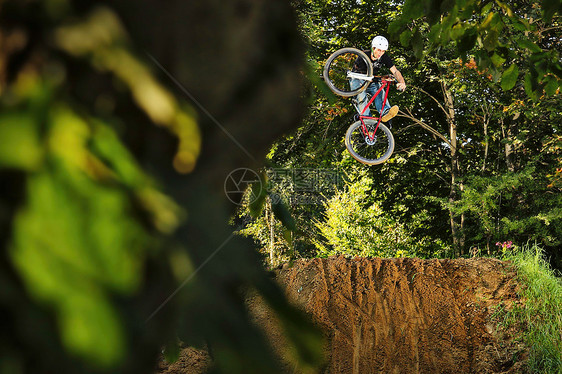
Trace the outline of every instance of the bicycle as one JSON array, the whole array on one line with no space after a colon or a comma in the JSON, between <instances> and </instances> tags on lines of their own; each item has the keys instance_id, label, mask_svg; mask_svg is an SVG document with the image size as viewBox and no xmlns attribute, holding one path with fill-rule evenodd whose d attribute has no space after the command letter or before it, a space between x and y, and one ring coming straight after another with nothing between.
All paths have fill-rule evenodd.
<instances>
[{"instance_id":1,"label":"bicycle","mask_svg":"<svg viewBox=\"0 0 562 374\"><path fill-rule=\"evenodd\" d=\"M385 106L390 88L396 81L393 76L373 76L369 57L363 52L355 48L342 48L330 55L324 67L323 74L324 79L328 86L334 93L344 97L352 97L365 90L374 79L380 79L381 87L371 98L360 114L358 120L350 125L345 135L345 144L348 151L357 161L369 165L375 165L385 162L392 154L394 150L394 138L389 128L381 122L382 114L378 118L363 115L378 95L384 93L382 108ZM358 71L357 64L358 59L363 59L367 71ZM351 89L351 79L356 79L363 82L356 89Z\"/></svg>"}]
</instances>

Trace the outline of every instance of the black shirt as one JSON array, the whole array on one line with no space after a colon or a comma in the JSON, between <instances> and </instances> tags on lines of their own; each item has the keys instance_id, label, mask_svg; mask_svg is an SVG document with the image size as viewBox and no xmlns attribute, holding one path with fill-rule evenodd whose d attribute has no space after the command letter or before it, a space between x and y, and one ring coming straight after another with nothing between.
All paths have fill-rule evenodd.
<instances>
[{"instance_id":1,"label":"black shirt","mask_svg":"<svg viewBox=\"0 0 562 374\"><path fill-rule=\"evenodd\" d=\"M390 69L394 64L392 59L389 55L385 53L378 59L373 61L370 57L371 53L368 49L367 51L363 51L368 55L373 67L373 75L378 75L380 68L384 66ZM355 62L354 71L365 74L367 70L363 59L358 57Z\"/></svg>"}]
</instances>

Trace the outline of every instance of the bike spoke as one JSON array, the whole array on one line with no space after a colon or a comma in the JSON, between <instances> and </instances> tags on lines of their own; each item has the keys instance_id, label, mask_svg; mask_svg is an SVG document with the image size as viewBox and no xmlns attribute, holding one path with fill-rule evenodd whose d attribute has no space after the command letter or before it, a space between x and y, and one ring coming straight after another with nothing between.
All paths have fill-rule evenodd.
<instances>
[{"instance_id":1,"label":"bike spoke","mask_svg":"<svg viewBox=\"0 0 562 374\"><path fill-rule=\"evenodd\" d=\"M365 130L359 121L353 124L348 131L346 142L346 146L354 158L364 163L374 165L382 162L389 158L394 148L394 141L390 132L385 126L381 124L374 135L373 132L376 127L376 121L372 120L365 120L366 129Z\"/></svg>"},{"instance_id":2,"label":"bike spoke","mask_svg":"<svg viewBox=\"0 0 562 374\"><path fill-rule=\"evenodd\" d=\"M362 79L362 74L369 78L372 73L372 66L369 58L363 51L353 48L343 48L333 53L327 60L323 70L323 76L326 83L333 92L341 96L346 97L354 96L364 90L368 85L368 81ZM353 90L351 87L352 78L347 75L352 72L358 74L354 76L353 83ZM359 72L357 66L361 66L361 70L366 70ZM365 63L356 64L361 61Z\"/></svg>"},{"instance_id":3,"label":"bike spoke","mask_svg":"<svg viewBox=\"0 0 562 374\"><path fill-rule=\"evenodd\" d=\"M353 71L355 63L359 55L353 52L349 52L340 55L331 62L329 69L329 77L331 81L335 88L343 92L351 92L350 79L347 73ZM364 84L367 84L366 80Z\"/></svg>"}]
</instances>

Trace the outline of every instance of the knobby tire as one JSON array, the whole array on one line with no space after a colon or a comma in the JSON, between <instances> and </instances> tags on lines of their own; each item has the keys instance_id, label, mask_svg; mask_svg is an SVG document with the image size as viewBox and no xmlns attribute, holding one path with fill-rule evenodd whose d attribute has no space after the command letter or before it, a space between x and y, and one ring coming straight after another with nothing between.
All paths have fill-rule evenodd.
<instances>
[{"instance_id":1,"label":"knobby tire","mask_svg":"<svg viewBox=\"0 0 562 374\"><path fill-rule=\"evenodd\" d=\"M368 134L364 134L361 121L356 121L347 130L345 138L345 143L346 147L353 158L362 163L369 165L376 165L384 162L392 155L395 145L393 136L391 132L384 124L380 123L373 139L368 138ZM377 125L377 121L369 119L363 119L367 127L368 131L372 133Z\"/></svg>"},{"instance_id":2,"label":"knobby tire","mask_svg":"<svg viewBox=\"0 0 562 374\"><path fill-rule=\"evenodd\" d=\"M365 62L367 68L367 72L360 72L372 77L372 66L369 57L361 50L354 48L343 48L334 52L328 59L324 67L323 74L324 80L330 89L335 93L344 97L351 97L356 95L366 89L370 82L365 80L362 85L353 91L350 86L350 80L347 76L347 71L353 71L355 62L357 58L362 58Z\"/></svg>"}]
</instances>

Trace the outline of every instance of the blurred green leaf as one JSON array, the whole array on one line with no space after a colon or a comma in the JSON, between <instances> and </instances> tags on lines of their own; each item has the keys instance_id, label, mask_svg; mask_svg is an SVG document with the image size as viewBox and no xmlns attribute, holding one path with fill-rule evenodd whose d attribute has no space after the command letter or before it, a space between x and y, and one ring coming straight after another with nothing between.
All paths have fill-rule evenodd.
<instances>
[{"instance_id":1,"label":"blurred green leaf","mask_svg":"<svg viewBox=\"0 0 562 374\"><path fill-rule=\"evenodd\" d=\"M289 230L290 229L285 229L283 233L283 236L285 240L288 244L290 246L292 246L293 242L292 237L293 239L293 231Z\"/></svg>"},{"instance_id":2,"label":"blurred green leaf","mask_svg":"<svg viewBox=\"0 0 562 374\"><path fill-rule=\"evenodd\" d=\"M481 71L484 71L492 66L490 58L485 50L479 50L475 52L475 56L478 66Z\"/></svg>"},{"instance_id":3,"label":"blurred green leaf","mask_svg":"<svg viewBox=\"0 0 562 374\"><path fill-rule=\"evenodd\" d=\"M513 17L512 19L511 17L511 23L513 28L519 31L528 31L529 29L529 25L524 20L517 17Z\"/></svg>"},{"instance_id":4,"label":"blurred green leaf","mask_svg":"<svg viewBox=\"0 0 562 374\"><path fill-rule=\"evenodd\" d=\"M70 351L87 359L96 366L105 367L113 367L124 357L127 346L123 324L108 297L100 293L98 289L85 286L80 291L78 286L73 292L69 292L63 300L59 300L59 320L63 342Z\"/></svg>"},{"instance_id":5,"label":"blurred green leaf","mask_svg":"<svg viewBox=\"0 0 562 374\"><path fill-rule=\"evenodd\" d=\"M519 70L516 64L512 64L508 69L506 69L502 75L501 80L501 85L503 90L507 91L511 89L515 86L516 83L518 78Z\"/></svg>"},{"instance_id":6,"label":"blurred green leaf","mask_svg":"<svg viewBox=\"0 0 562 374\"><path fill-rule=\"evenodd\" d=\"M547 79L547 83L545 87L545 91L548 96L551 96L555 94L560 87L560 80L553 76L548 76Z\"/></svg>"},{"instance_id":7,"label":"blurred green leaf","mask_svg":"<svg viewBox=\"0 0 562 374\"><path fill-rule=\"evenodd\" d=\"M552 22L551 21L553 17L556 12L562 12L562 3L558 0L542 0L543 17L543 21L546 23Z\"/></svg>"},{"instance_id":8,"label":"blurred green leaf","mask_svg":"<svg viewBox=\"0 0 562 374\"><path fill-rule=\"evenodd\" d=\"M499 33L495 30L491 30L486 33L486 35L483 40L483 44L485 49L490 52L494 50L498 45L499 37Z\"/></svg>"},{"instance_id":9,"label":"blurred green leaf","mask_svg":"<svg viewBox=\"0 0 562 374\"><path fill-rule=\"evenodd\" d=\"M444 1L440 1L440 12L445 14L449 12L455 15L456 18L456 13L458 8L455 0L442 0Z\"/></svg>"},{"instance_id":10,"label":"blurred green leaf","mask_svg":"<svg viewBox=\"0 0 562 374\"><path fill-rule=\"evenodd\" d=\"M446 17L442 18L440 22L441 25L440 42L444 44L448 42L452 39L451 35L453 30L453 27L456 23L458 18L457 17L456 11L450 14Z\"/></svg>"},{"instance_id":11,"label":"blurred green leaf","mask_svg":"<svg viewBox=\"0 0 562 374\"><path fill-rule=\"evenodd\" d=\"M494 12L490 12L485 19L480 25L480 29L486 29L490 27L494 18L495 14L496 15ZM490 3L490 4L485 7L487 7L493 3Z\"/></svg>"},{"instance_id":12,"label":"blurred green leaf","mask_svg":"<svg viewBox=\"0 0 562 374\"><path fill-rule=\"evenodd\" d=\"M424 15L424 10L429 2L428 0L406 0L403 7L402 12L402 16L407 19L414 19L420 17Z\"/></svg>"},{"instance_id":13,"label":"blurred green leaf","mask_svg":"<svg viewBox=\"0 0 562 374\"><path fill-rule=\"evenodd\" d=\"M524 86L526 93L532 100L536 101L537 99L537 95L535 91L535 84L536 86L535 80L532 76L531 72L529 72L525 74L524 81Z\"/></svg>"},{"instance_id":14,"label":"blurred green leaf","mask_svg":"<svg viewBox=\"0 0 562 374\"><path fill-rule=\"evenodd\" d=\"M476 2L474 1L461 0L457 0L457 5L461 13L460 14L460 18L465 19L470 19L473 14L476 8Z\"/></svg>"},{"instance_id":15,"label":"blurred green leaf","mask_svg":"<svg viewBox=\"0 0 562 374\"><path fill-rule=\"evenodd\" d=\"M268 195L267 184L267 178L264 172L258 173L259 179L251 184L250 199L249 207L250 215L255 218L259 216L263 209Z\"/></svg>"},{"instance_id":16,"label":"blurred green leaf","mask_svg":"<svg viewBox=\"0 0 562 374\"><path fill-rule=\"evenodd\" d=\"M322 72L318 70L317 66L312 63L314 62L310 61L306 64L306 75L311 83L327 98L329 103L333 103L338 100L338 97L332 92L324 81L322 76Z\"/></svg>"},{"instance_id":17,"label":"blurred green leaf","mask_svg":"<svg viewBox=\"0 0 562 374\"><path fill-rule=\"evenodd\" d=\"M520 48L524 48L532 52L533 53L537 53L542 52L542 49L533 42L527 39L518 39L517 42Z\"/></svg>"},{"instance_id":18,"label":"blurred green leaf","mask_svg":"<svg viewBox=\"0 0 562 374\"><path fill-rule=\"evenodd\" d=\"M492 8L494 4L493 2L487 2L485 4L481 10L481 15L486 15Z\"/></svg>"},{"instance_id":19,"label":"blurred green leaf","mask_svg":"<svg viewBox=\"0 0 562 374\"><path fill-rule=\"evenodd\" d=\"M286 204L283 200L279 195L275 193L270 194L272 210L275 215L277 219L279 219L284 226L288 229L292 231L296 231L296 222L292 216Z\"/></svg>"},{"instance_id":20,"label":"blurred green leaf","mask_svg":"<svg viewBox=\"0 0 562 374\"><path fill-rule=\"evenodd\" d=\"M416 29L412 38L411 43L414 53L415 57L419 60L421 60L423 56L424 45L421 33L418 29Z\"/></svg>"},{"instance_id":21,"label":"blurred green leaf","mask_svg":"<svg viewBox=\"0 0 562 374\"><path fill-rule=\"evenodd\" d=\"M409 30L404 30L400 35L400 41L402 45L402 46L407 47L409 44L410 40L412 36L412 32Z\"/></svg>"},{"instance_id":22,"label":"blurred green leaf","mask_svg":"<svg viewBox=\"0 0 562 374\"><path fill-rule=\"evenodd\" d=\"M458 23L453 26L451 31L450 34L451 39L456 40L457 40L463 36L465 31L466 25L460 24L462 23Z\"/></svg>"},{"instance_id":23,"label":"blurred green leaf","mask_svg":"<svg viewBox=\"0 0 562 374\"><path fill-rule=\"evenodd\" d=\"M441 14L441 6L448 3L448 1L436 0L419 0L418 2L424 4L424 14L427 19L429 24L433 25L440 22Z\"/></svg>"},{"instance_id":24,"label":"blurred green leaf","mask_svg":"<svg viewBox=\"0 0 562 374\"><path fill-rule=\"evenodd\" d=\"M502 2L498 0L496 0L496 2L505 13L508 17L513 17L514 14L512 10L507 4Z\"/></svg>"},{"instance_id":25,"label":"blurred green leaf","mask_svg":"<svg viewBox=\"0 0 562 374\"><path fill-rule=\"evenodd\" d=\"M492 63L497 67L501 66L506 60L506 59L501 56L497 53L494 53L491 58Z\"/></svg>"},{"instance_id":26,"label":"blurred green leaf","mask_svg":"<svg viewBox=\"0 0 562 374\"><path fill-rule=\"evenodd\" d=\"M143 233L122 211L125 196L118 192L98 190L85 180L67 170L59 169L52 176L48 173L40 173L28 181L28 203L19 214L14 227L14 240L11 253L14 264L18 268L31 295L54 308L57 312L63 340L69 350L79 354L90 361L109 366L117 364L125 351L125 342L116 313L109 302L107 291L129 292L137 286L139 259L135 243L142 241ZM95 191L90 199L82 194L91 187ZM114 222L120 222L124 226L116 226Z\"/></svg>"},{"instance_id":27,"label":"blurred green leaf","mask_svg":"<svg viewBox=\"0 0 562 374\"><path fill-rule=\"evenodd\" d=\"M94 155L104 162L111 171L115 173L114 178L125 185L131 188L139 188L150 182L142 171L139 165L119 139L114 129L103 123L97 120L93 120L92 129L91 148Z\"/></svg>"},{"instance_id":28,"label":"blurred green leaf","mask_svg":"<svg viewBox=\"0 0 562 374\"><path fill-rule=\"evenodd\" d=\"M332 92L324 80L320 77L316 75L312 75L311 80L315 85L325 96L328 100L328 103L332 104L336 102L339 98Z\"/></svg>"},{"instance_id":29,"label":"blurred green leaf","mask_svg":"<svg viewBox=\"0 0 562 374\"><path fill-rule=\"evenodd\" d=\"M459 42L457 43L457 47L459 51L459 53L464 54L473 48L476 42L477 38L477 33L475 28L473 27L465 27L464 32L460 38Z\"/></svg>"},{"instance_id":30,"label":"blurred green leaf","mask_svg":"<svg viewBox=\"0 0 562 374\"><path fill-rule=\"evenodd\" d=\"M388 32L392 35L397 35L407 22L406 18L404 16L396 19L390 23L388 27Z\"/></svg>"},{"instance_id":31,"label":"blurred green leaf","mask_svg":"<svg viewBox=\"0 0 562 374\"><path fill-rule=\"evenodd\" d=\"M45 168L27 177L27 202L18 214L14 226L14 237L10 252L13 261L31 295L56 311L63 342L69 350L98 365L111 367L119 363L128 349L119 315L110 300L112 294L130 295L138 289L145 255L143 249L150 239L140 222L135 217L131 196L116 183L107 184L107 176L123 183L115 169L95 157L88 149L93 134L86 122L63 105L53 105L46 133L47 143L50 151ZM120 143L108 144L108 155L124 156Z\"/></svg>"},{"instance_id":32,"label":"blurred green leaf","mask_svg":"<svg viewBox=\"0 0 562 374\"><path fill-rule=\"evenodd\" d=\"M0 147L0 168L15 168L29 171L36 170L39 166L43 157L43 152L38 135L38 131L33 113L20 111L21 112L8 112L0 114L0 139L2 143Z\"/></svg>"}]
</instances>

